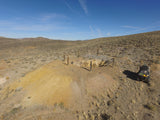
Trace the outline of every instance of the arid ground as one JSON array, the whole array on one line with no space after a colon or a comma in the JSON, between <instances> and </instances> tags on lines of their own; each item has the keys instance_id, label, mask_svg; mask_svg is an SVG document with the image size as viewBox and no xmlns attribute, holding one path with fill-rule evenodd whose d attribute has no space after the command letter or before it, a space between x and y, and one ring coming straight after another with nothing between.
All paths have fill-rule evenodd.
<instances>
[{"instance_id":1,"label":"arid ground","mask_svg":"<svg viewBox=\"0 0 160 120\"><path fill-rule=\"evenodd\" d=\"M35 38L15 39L0 37L0 120L159 120L160 118L160 39L160 31L153 31L155 32L144 33L132 35L106 38L100 38L82 41L74 41L52 40L41 37ZM136 80L136 73L139 69L139 67L144 64L148 65L150 68L150 75L151 79L149 84Z\"/></svg>"}]
</instances>

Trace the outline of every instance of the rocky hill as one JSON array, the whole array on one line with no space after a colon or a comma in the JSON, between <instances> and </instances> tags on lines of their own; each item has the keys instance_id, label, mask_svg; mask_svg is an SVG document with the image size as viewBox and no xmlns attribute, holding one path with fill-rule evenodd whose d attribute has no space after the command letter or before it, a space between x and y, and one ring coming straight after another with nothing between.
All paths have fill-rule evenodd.
<instances>
[{"instance_id":1,"label":"rocky hill","mask_svg":"<svg viewBox=\"0 0 160 120\"><path fill-rule=\"evenodd\" d=\"M100 38L83 41L74 41L52 40L41 37L36 38L14 39L0 37L0 120L33 120L31 119L40 120L109 120L158 120L160 117L160 91L159 87L160 83L160 31L156 31L152 32L124 36L104 38ZM135 74L144 63L150 67L150 72L151 80L149 84L137 80Z\"/></svg>"}]
</instances>

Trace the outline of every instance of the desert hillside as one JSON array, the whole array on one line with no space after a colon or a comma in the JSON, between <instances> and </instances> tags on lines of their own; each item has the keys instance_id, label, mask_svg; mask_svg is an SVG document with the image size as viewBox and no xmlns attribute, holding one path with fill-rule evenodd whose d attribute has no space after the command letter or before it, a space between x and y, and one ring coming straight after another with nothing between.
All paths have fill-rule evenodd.
<instances>
[{"instance_id":1,"label":"desert hillside","mask_svg":"<svg viewBox=\"0 0 160 120\"><path fill-rule=\"evenodd\" d=\"M151 32L117 37L101 38L82 41L75 41L53 40L41 37L35 38L14 39L2 37L0 37L0 120L158 120L160 117L160 87L159 89L160 81L160 31ZM139 71L139 67L144 64L148 65L150 68L150 72L151 80L149 84L137 80L133 74Z\"/></svg>"}]
</instances>

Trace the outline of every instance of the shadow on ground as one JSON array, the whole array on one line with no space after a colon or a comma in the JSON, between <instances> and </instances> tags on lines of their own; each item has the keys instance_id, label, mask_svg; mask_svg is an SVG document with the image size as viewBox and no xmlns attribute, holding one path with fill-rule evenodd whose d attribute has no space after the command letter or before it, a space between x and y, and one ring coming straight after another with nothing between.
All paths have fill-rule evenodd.
<instances>
[{"instance_id":1,"label":"shadow on ground","mask_svg":"<svg viewBox=\"0 0 160 120\"><path fill-rule=\"evenodd\" d=\"M124 74L129 78L133 80L138 81L137 78L137 73L127 70L124 70L123 73Z\"/></svg>"}]
</instances>

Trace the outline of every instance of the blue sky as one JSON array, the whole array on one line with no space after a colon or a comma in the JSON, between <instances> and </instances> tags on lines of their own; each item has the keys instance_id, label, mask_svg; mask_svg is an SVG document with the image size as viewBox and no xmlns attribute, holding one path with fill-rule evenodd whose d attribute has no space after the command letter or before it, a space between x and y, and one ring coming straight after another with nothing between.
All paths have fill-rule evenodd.
<instances>
[{"instance_id":1,"label":"blue sky","mask_svg":"<svg viewBox=\"0 0 160 120\"><path fill-rule=\"evenodd\" d=\"M45 37L53 39L76 40L83 40L101 37L119 36L124 35L146 32L160 30L160 0L0 0L0 36L15 38L36 37Z\"/></svg>"}]
</instances>

